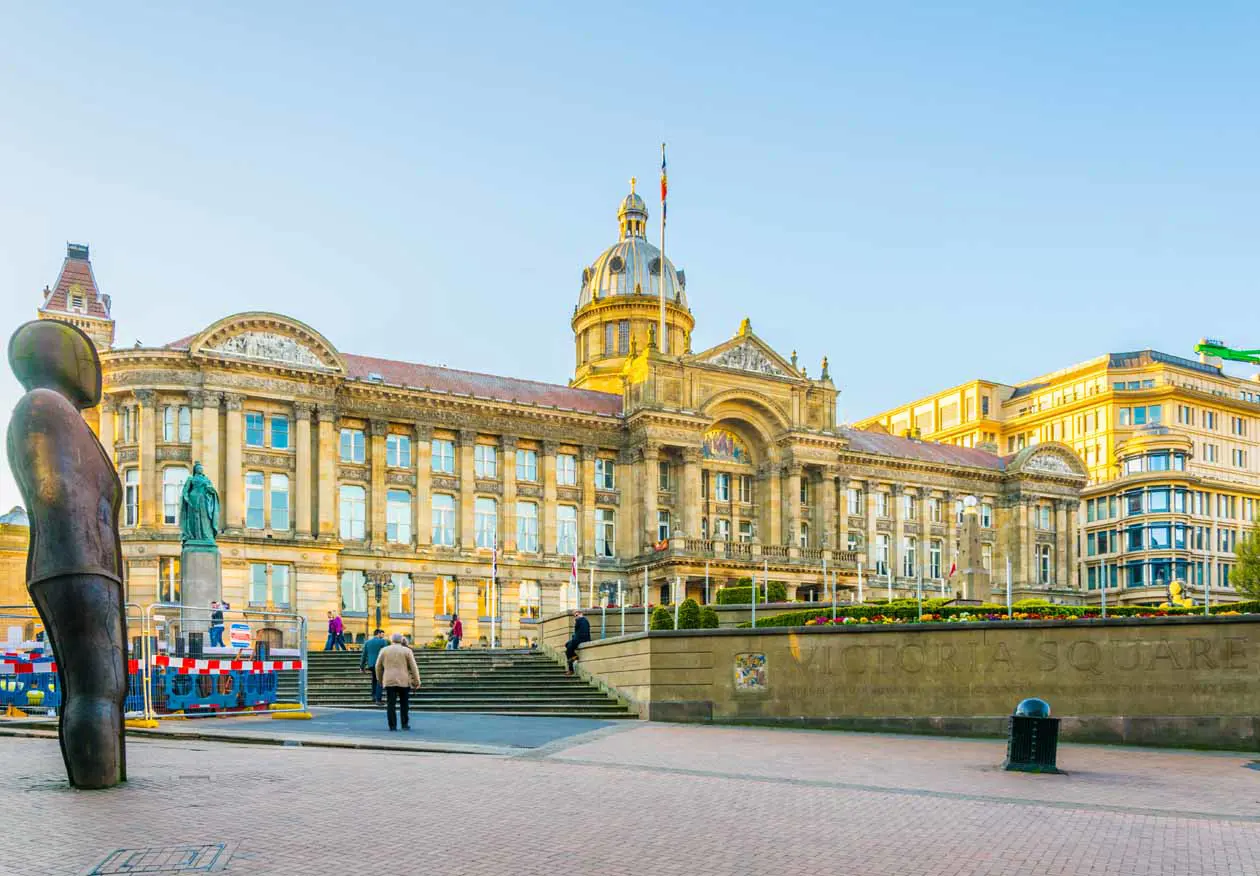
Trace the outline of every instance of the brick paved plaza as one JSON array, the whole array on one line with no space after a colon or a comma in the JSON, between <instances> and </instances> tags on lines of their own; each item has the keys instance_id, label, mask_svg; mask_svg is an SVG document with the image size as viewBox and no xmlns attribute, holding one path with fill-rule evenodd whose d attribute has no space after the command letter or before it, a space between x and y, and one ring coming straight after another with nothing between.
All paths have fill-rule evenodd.
<instances>
[{"instance_id":1,"label":"brick paved plaza","mask_svg":"<svg viewBox=\"0 0 1260 876\"><path fill-rule=\"evenodd\" d=\"M1001 772L1002 744L986 741L660 725L622 724L546 743L511 756L374 751L160 739L133 740L129 750L131 781L125 788L102 792L67 791L54 739L0 738L5 787L0 859L1 874L170 873L218 872L252 874L358 873L543 874L879 874L883 876L952 876L956 874L1260 874L1260 776L1246 756L1069 746L1060 753L1066 776L1033 776Z\"/></svg>"}]
</instances>

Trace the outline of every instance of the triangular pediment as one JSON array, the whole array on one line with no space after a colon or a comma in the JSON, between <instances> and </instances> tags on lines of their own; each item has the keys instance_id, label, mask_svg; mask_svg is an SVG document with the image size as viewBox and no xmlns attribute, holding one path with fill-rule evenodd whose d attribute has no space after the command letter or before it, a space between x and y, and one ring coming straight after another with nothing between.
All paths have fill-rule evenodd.
<instances>
[{"instance_id":1,"label":"triangular pediment","mask_svg":"<svg viewBox=\"0 0 1260 876\"><path fill-rule=\"evenodd\" d=\"M798 371L788 362L763 341L749 330L723 343L696 355L694 361L699 364L709 365L727 369L790 379L802 379Z\"/></svg>"},{"instance_id":2,"label":"triangular pediment","mask_svg":"<svg viewBox=\"0 0 1260 876\"><path fill-rule=\"evenodd\" d=\"M339 353L326 338L310 327L292 318L270 313L244 313L220 320L196 337L190 345L190 352L196 355L242 360L286 368L294 368L330 373L344 373L345 365Z\"/></svg>"}]
</instances>

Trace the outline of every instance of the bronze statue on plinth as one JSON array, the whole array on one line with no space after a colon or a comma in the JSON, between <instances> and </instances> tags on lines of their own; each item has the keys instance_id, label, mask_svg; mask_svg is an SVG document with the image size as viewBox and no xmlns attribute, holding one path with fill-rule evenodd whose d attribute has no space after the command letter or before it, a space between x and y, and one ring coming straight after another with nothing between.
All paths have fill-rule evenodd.
<instances>
[{"instance_id":1,"label":"bronze statue on plinth","mask_svg":"<svg viewBox=\"0 0 1260 876\"><path fill-rule=\"evenodd\" d=\"M101 401L102 367L93 343L81 330L64 322L32 321L20 326L9 341L8 356L12 370L27 391L15 407L6 440L9 462L27 507L31 524L27 563L27 585L55 654L62 697L58 738L71 785L85 789L108 788L126 780L124 706L128 688L125 603L118 525L122 488L113 464L80 413Z\"/></svg>"}]
</instances>

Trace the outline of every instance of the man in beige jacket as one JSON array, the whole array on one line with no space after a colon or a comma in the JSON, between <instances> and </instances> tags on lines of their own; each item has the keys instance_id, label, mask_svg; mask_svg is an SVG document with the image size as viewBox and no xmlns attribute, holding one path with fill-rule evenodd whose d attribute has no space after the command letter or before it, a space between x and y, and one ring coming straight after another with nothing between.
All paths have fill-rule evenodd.
<instances>
[{"instance_id":1,"label":"man in beige jacket","mask_svg":"<svg viewBox=\"0 0 1260 876\"><path fill-rule=\"evenodd\" d=\"M390 732L397 730L396 705L401 705L401 730L409 730L409 699L411 691L420 687L421 681L413 650L403 644L404 638L402 634L396 633L391 636L391 644L382 649L376 660L375 672L381 685L385 690L387 705L387 721Z\"/></svg>"}]
</instances>

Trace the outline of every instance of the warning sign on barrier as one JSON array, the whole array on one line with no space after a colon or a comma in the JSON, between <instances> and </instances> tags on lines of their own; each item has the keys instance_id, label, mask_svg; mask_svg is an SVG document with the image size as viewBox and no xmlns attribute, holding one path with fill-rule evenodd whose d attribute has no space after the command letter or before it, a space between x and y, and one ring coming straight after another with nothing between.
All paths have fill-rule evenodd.
<instances>
[{"instance_id":1,"label":"warning sign on barrier","mask_svg":"<svg viewBox=\"0 0 1260 876\"><path fill-rule=\"evenodd\" d=\"M234 649L247 649L251 648L252 644L250 624L242 622L231 622L229 629L229 637L228 646Z\"/></svg>"}]
</instances>

